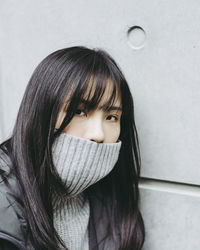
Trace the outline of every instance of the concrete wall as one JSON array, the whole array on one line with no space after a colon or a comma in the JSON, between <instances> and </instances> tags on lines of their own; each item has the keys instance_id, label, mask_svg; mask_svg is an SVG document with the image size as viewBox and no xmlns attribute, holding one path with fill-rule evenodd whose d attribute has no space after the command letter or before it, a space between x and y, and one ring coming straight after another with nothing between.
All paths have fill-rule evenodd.
<instances>
[{"instance_id":1,"label":"concrete wall","mask_svg":"<svg viewBox=\"0 0 200 250\"><path fill-rule=\"evenodd\" d=\"M6 139L10 135L21 99L28 80L34 68L49 53L60 48L76 45L85 45L91 47L99 47L108 51L120 65L128 80L134 97L136 117L141 149L142 161L142 177L140 185L141 195L141 205L146 227L146 239L144 250L200 250L200 154L200 114L199 110L200 100L200 2L196 0L187 1L169 0L109 0L101 0L73 1L59 0L49 1L7 0L0 3L0 140Z\"/></svg>"}]
</instances>

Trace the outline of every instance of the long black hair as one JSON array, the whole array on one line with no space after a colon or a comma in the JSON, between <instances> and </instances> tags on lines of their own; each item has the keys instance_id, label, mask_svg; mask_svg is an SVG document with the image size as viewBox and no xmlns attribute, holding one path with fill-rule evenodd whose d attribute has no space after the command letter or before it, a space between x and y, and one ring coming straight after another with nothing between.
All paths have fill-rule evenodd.
<instances>
[{"instance_id":1,"label":"long black hair","mask_svg":"<svg viewBox=\"0 0 200 250\"><path fill-rule=\"evenodd\" d=\"M100 189L103 193L108 194L112 202L117 201L117 212L120 219L120 234L121 238L120 249L125 250L132 249L137 250L141 249L144 239L144 224L138 206L139 199L138 180L140 172L140 159L138 139L134 118L133 101L132 96L125 78L114 60L104 50L90 49L83 47L71 47L56 51L48 56L38 65L33 74L26 89L18 114L12 137L6 143L9 153L11 159L23 194L23 201L27 220L36 249L41 249L56 250L62 242L55 230L53 224L53 216L51 198L53 190L63 191L63 187L58 175L53 165L51 148L56 136L58 136L72 119L81 99L83 98L91 83L91 79L94 79L95 89L94 93L90 91L87 97L91 104L91 109L97 107L106 89L108 81L112 84L112 94L106 105L112 105L117 95L121 95L122 110L120 140L123 142L118 161L113 171L96 185L93 185L88 192L95 192L95 188ZM67 107L67 114L56 132L55 127L59 112L63 106L67 94L69 97L69 104ZM110 223L110 233L114 232L114 224ZM113 213L116 208L113 205Z\"/></svg>"}]
</instances>

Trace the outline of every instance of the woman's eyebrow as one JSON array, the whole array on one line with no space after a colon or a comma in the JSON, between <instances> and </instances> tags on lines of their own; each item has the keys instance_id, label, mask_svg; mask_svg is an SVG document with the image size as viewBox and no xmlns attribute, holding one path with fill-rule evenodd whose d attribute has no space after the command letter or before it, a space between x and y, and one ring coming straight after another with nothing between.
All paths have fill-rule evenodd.
<instances>
[{"instance_id":1,"label":"woman's eyebrow","mask_svg":"<svg viewBox=\"0 0 200 250\"><path fill-rule=\"evenodd\" d=\"M103 105L99 108L107 112L114 111L118 111L122 112L122 108L119 106L110 106L109 108L107 104Z\"/></svg>"},{"instance_id":2,"label":"woman's eyebrow","mask_svg":"<svg viewBox=\"0 0 200 250\"><path fill-rule=\"evenodd\" d=\"M112 111L121 111L122 113L122 109L121 106L116 105L112 106L110 106L106 103L101 106L97 108L99 109L107 112ZM91 106L90 101L83 99L81 99L80 102L80 104L84 104L86 107L90 107Z\"/></svg>"}]
</instances>

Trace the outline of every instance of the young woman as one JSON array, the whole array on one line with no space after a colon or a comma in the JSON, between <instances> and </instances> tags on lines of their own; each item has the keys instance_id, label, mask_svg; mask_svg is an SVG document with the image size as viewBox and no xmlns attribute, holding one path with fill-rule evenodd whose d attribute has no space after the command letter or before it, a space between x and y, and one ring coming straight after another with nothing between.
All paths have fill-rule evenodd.
<instances>
[{"instance_id":1,"label":"young woman","mask_svg":"<svg viewBox=\"0 0 200 250\"><path fill-rule=\"evenodd\" d=\"M113 59L105 52L101 50L94 50L83 47L72 47L59 50L49 55L38 65L31 78L25 92L18 114L12 137L0 145L0 249L53 250L57 249L84 250L98 249L103 250L138 250L142 248L144 237L144 224L138 206L139 193L138 188L138 180L140 169L140 159L137 134L134 118L132 97L125 78Z\"/></svg>"}]
</instances>

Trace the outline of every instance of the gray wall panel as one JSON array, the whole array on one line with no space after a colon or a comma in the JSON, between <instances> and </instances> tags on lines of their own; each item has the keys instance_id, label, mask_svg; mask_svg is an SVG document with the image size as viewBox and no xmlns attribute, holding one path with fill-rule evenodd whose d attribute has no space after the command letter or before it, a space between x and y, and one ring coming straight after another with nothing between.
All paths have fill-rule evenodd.
<instances>
[{"instance_id":1,"label":"gray wall panel","mask_svg":"<svg viewBox=\"0 0 200 250\"><path fill-rule=\"evenodd\" d=\"M142 175L147 177L199 184L200 169L199 164L200 156L199 152L200 144L200 135L199 131L200 121L199 105L200 95L199 81L200 75L198 67L200 63L200 33L196 31L200 29L200 6L199 1L152 1L147 4L147 1L136 2L141 6L142 5L145 12L136 12L134 16L135 21L139 15L143 17L143 22L142 26L146 32L147 39L144 48L126 55L127 67L130 77L133 81L132 89L135 94L136 106L136 112L140 138L143 162Z\"/></svg>"},{"instance_id":2,"label":"gray wall panel","mask_svg":"<svg viewBox=\"0 0 200 250\"><path fill-rule=\"evenodd\" d=\"M147 181L145 182L141 182L140 186L142 203L142 214L143 214L146 227L146 239L143 250L148 250L150 249L155 250L199 250L200 244L199 231L200 233L200 218L199 214L200 200L200 187L187 187L180 185L169 184L160 182Z\"/></svg>"}]
</instances>

